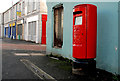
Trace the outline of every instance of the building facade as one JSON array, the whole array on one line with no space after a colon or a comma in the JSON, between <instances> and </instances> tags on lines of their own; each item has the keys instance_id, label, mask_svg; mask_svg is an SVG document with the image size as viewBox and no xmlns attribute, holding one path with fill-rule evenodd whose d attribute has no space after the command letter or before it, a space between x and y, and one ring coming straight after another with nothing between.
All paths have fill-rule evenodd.
<instances>
[{"instance_id":1,"label":"building facade","mask_svg":"<svg viewBox=\"0 0 120 81\"><path fill-rule=\"evenodd\" d=\"M45 15L47 18L47 7L45 2L41 0L21 0L15 4L10 8L6 11L4 13L4 36L9 38L14 39L22 40L31 41L37 43L42 43L41 40L42 42L42 37L44 36L43 32L46 32L46 30L43 31L42 32L42 27L45 28L46 29L46 27L44 27L42 26L46 26L47 25L43 25L45 24L47 23L42 24L44 23L42 22L44 22L42 19L42 15ZM44 7L41 7L42 6Z\"/></svg>"},{"instance_id":2,"label":"building facade","mask_svg":"<svg viewBox=\"0 0 120 81\"><path fill-rule=\"evenodd\" d=\"M17 4L16 6L17 6L16 12L17 14L16 29L16 39L23 40L24 38L23 39L24 34L23 30L24 32L24 20L25 12L24 14L25 10L25 1L24 0L20 0Z\"/></svg>"},{"instance_id":3,"label":"building facade","mask_svg":"<svg viewBox=\"0 0 120 81\"><path fill-rule=\"evenodd\" d=\"M26 12L25 13L26 15L25 20L25 24L26 28L24 29L26 34L25 36L25 40L30 41L37 42L35 43L40 43L40 22L39 24L40 20L40 3L39 2L34 0L32 1L27 0L29 1L27 2L25 8Z\"/></svg>"},{"instance_id":4,"label":"building facade","mask_svg":"<svg viewBox=\"0 0 120 81\"><path fill-rule=\"evenodd\" d=\"M9 10L8 10L3 13L4 15L4 36L7 37L9 36L10 39L9 25L10 18L9 17Z\"/></svg>"},{"instance_id":5,"label":"building facade","mask_svg":"<svg viewBox=\"0 0 120 81\"><path fill-rule=\"evenodd\" d=\"M3 11L4 25L4 37L13 38L11 39L16 39L16 17L17 19L16 15L17 17L16 11L17 7L16 4L18 3L15 4L7 10L4 12Z\"/></svg>"},{"instance_id":6,"label":"building facade","mask_svg":"<svg viewBox=\"0 0 120 81\"><path fill-rule=\"evenodd\" d=\"M3 15L4 14L0 13L0 38L3 38L4 34L3 21Z\"/></svg>"},{"instance_id":7,"label":"building facade","mask_svg":"<svg viewBox=\"0 0 120 81\"><path fill-rule=\"evenodd\" d=\"M103 69L110 72L118 74L120 74L120 57L119 53L120 49L119 50L120 42L118 41L120 38L120 37L118 33L120 26L119 28L118 21L119 23L118 19L120 19L120 13L118 13L120 9L120 2L111 2L113 3L105 2L94 2L90 3L86 2L60 2L62 3L56 2L47 2L48 12L47 29L47 50L46 48L47 54L50 54L62 56L73 60L74 59L72 54L73 54L73 33L73 7L79 4L92 4L97 6L97 49L97 56L96 60L97 64L97 68Z\"/></svg>"},{"instance_id":8,"label":"building facade","mask_svg":"<svg viewBox=\"0 0 120 81\"><path fill-rule=\"evenodd\" d=\"M26 28L25 30L26 34L25 38L27 38L24 40L31 41L38 43L42 43L42 32L45 32L43 31L42 30L42 25L43 27L42 22L43 22L42 19L42 15L45 14L46 16L47 12L47 8L46 3L41 1L42 0L38 1L40 0L35 0L31 1L28 1L25 7L26 12L24 13L28 16L25 17L25 20L26 24L25 22ZM42 6L44 7L41 7Z\"/></svg>"}]
</instances>

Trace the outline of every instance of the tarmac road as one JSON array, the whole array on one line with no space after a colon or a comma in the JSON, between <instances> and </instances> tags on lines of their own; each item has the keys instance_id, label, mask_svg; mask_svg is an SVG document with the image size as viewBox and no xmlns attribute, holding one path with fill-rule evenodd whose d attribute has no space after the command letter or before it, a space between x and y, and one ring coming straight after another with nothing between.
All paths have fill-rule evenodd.
<instances>
[{"instance_id":1,"label":"tarmac road","mask_svg":"<svg viewBox=\"0 0 120 81\"><path fill-rule=\"evenodd\" d=\"M46 46L44 45L37 44L30 42L23 41L17 40L13 40L4 38L2 41L2 79L42 79L33 71L32 70L32 69L26 66L25 62L21 61L22 60L24 59L30 61L31 63L32 65L32 63L40 69L42 70L53 78L58 80L63 79L69 79L71 78L71 74L70 71L66 71L57 67L60 65L56 63L57 62L52 60L54 59L51 59L45 55L46 53ZM46 75L41 74L44 76ZM36 69L35 67L34 69ZM36 71L38 71L37 69ZM40 71L39 73L41 73ZM28 65L29 67L29 64Z\"/></svg>"},{"instance_id":2,"label":"tarmac road","mask_svg":"<svg viewBox=\"0 0 120 81\"><path fill-rule=\"evenodd\" d=\"M34 57L34 56L17 55L14 55L18 53L18 54L21 53L28 53L32 52L30 53L38 52L38 53L41 51L35 51L38 50L38 48L40 48L42 47L38 44L36 44L29 42L14 40L7 39L3 39L2 44L2 79L39 79L39 77L38 77L32 72L28 69L26 67L20 60L20 59ZM46 48L44 45L42 51L45 51L45 47ZM29 46L29 50L28 48ZM37 49L35 48L37 47Z\"/></svg>"},{"instance_id":3,"label":"tarmac road","mask_svg":"<svg viewBox=\"0 0 120 81\"><path fill-rule=\"evenodd\" d=\"M71 71L72 69L71 63L66 63L65 61L59 60L55 60L51 58L46 56L46 45L36 44L32 42L28 42L19 40L13 40L4 38L2 41L2 77L3 81L14 81L12 80L19 81L34 81L35 80L39 81L41 79L52 79L52 81L57 81L55 80L62 81L60 80L73 81L92 81L89 79L91 79L94 81L96 80L93 78L87 79L89 78L77 76L72 75ZM18 80L15 80L16 79ZM27 79L29 80L26 80Z\"/></svg>"}]
</instances>

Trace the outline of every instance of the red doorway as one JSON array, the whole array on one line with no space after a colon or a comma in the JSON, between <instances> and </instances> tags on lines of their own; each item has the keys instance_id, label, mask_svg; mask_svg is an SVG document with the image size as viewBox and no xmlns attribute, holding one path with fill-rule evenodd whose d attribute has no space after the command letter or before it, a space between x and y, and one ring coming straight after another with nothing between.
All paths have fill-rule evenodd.
<instances>
[{"instance_id":1,"label":"red doorway","mask_svg":"<svg viewBox=\"0 0 120 81\"><path fill-rule=\"evenodd\" d=\"M41 40L41 44L46 44L46 27L47 15L46 14L42 14L42 35Z\"/></svg>"}]
</instances>

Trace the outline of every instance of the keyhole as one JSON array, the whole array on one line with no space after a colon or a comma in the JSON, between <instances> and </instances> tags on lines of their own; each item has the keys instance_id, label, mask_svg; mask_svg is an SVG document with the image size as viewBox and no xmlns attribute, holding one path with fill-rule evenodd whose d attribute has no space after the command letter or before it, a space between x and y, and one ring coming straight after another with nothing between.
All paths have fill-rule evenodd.
<instances>
[{"instance_id":1,"label":"keyhole","mask_svg":"<svg viewBox=\"0 0 120 81\"><path fill-rule=\"evenodd\" d=\"M83 36L83 33L82 34Z\"/></svg>"}]
</instances>

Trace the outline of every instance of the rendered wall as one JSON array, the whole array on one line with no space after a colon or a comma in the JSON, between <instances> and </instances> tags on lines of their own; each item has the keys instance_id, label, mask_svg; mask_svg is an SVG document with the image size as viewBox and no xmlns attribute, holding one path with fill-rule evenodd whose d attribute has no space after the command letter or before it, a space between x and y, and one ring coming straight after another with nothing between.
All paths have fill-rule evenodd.
<instances>
[{"instance_id":1,"label":"rendered wall","mask_svg":"<svg viewBox=\"0 0 120 81\"><path fill-rule=\"evenodd\" d=\"M120 75L120 32L118 32L118 72ZM119 1L118 8L118 14L119 14L118 18L118 22L120 22L120 3ZM118 31L120 31L120 23L118 23Z\"/></svg>"},{"instance_id":2,"label":"rendered wall","mask_svg":"<svg viewBox=\"0 0 120 81\"><path fill-rule=\"evenodd\" d=\"M105 2L92 3L94 2L88 4L93 4L97 6L98 11L97 12L97 57L96 59L97 63L97 67L108 71L114 73L118 73L118 49L117 51L118 45L118 3L116 2L109 2L111 3ZM59 49L55 48L52 47L53 43L53 17L52 6L53 8L56 4L60 4L59 3L51 2L47 2L48 12L47 30L47 53L49 54L51 53L61 55L68 58L73 59L72 56L72 37L73 15L73 7L78 4L82 4L84 3L74 2L65 2L63 3L64 9L63 29L63 47Z\"/></svg>"}]
</instances>

